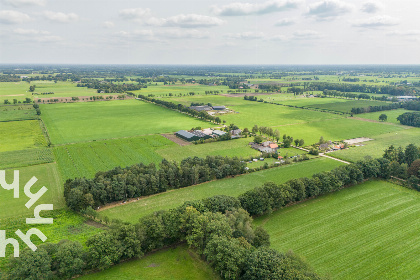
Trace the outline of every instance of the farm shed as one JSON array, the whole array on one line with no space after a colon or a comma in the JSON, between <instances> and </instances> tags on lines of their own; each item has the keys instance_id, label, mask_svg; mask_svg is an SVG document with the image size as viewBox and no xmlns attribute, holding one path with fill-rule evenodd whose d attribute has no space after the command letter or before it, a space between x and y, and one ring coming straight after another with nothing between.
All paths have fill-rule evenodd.
<instances>
[{"instance_id":1,"label":"farm shed","mask_svg":"<svg viewBox=\"0 0 420 280\"><path fill-rule=\"evenodd\" d=\"M209 111L213 108L212 107L205 105L203 106L190 106L189 109L192 109L200 112L201 111Z\"/></svg>"},{"instance_id":2,"label":"farm shed","mask_svg":"<svg viewBox=\"0 0 420 280\"><path fill-rule=\"evenodd\" d=\"M215 130L214 129L213 134L218 136L222 136L226 134L227 133L219 130Z\"/></svg>"},{"instance_id":3,"label":"farm shed","mask_svg":"<svg viewBox=\"0 0 420 280\"><path fill-rule=\"evenodd\" d=\"M200 138L201 139L207 139L211 138L211 136L200 131L196 130L195 131L191 131L191 135L192 134Z\"/></svg>"},{"instance_id":4,"label":"farm shed","mask_svg":"<svg viewBox=\"0 0 420 280\"><path fill-rule=\"evenodd\" d=\"M227 108L224 106L213 106L213 110L224 110Z\"/></svg>"},{"instance_id":5,"label":"farm shed","mask_svg":"<svg viewBox=\"0 0 420 280\"><path fill-rule=\"evenodd\" d=\"M177 132L174 134L178 137L187 141L195 141L200 139L201 138L185 130L181 130Z\"/></svg>"}]
</instances>

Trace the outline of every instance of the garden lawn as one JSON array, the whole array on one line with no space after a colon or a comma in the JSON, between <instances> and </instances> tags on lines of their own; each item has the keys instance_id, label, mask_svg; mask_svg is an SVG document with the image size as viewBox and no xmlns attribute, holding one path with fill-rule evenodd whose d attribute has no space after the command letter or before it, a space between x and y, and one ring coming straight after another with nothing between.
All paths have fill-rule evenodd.
<instances>
[{"instance_id":1,"label":"garden lawn","mask_svg":"<svg viewBox=\"0 0 420 280\"><path fill-rule=\"evenodd\" d=\"M265 170L235 177L222 179L193 186L174 190L159 194L142 198L138 201L103 210L101 214L107 216L111 219L121 219L128 222L137 223L140 218L159 210L169 209L178 207L186 201L198 200L216 195L226 195L236 197L245 192L256 187L260 186L265 182L272 181L278 183L282 183L293 178L308 177L316 173L333 169L343 164L337 161L325 158L320 158Z\"/></svg>"},{"instance_id":2,"label":"garden lawn","mask_svg":"<svg viewBox=\"0 0 420 280\"><path fill-rule=\"evenodd\" d=\"M255 220L255 225L261 225L269 232L271 239L271 247L280 251L292 250L304 258L322 275L330 275L332 279L420 279L420 263L417 258L420 250L420 236L418 231L420 227L420 193L383 181L370 181L346 189L276 211L269 215L261 216Z\"/></svg>"},{"instance_id":3,"label":"garden lawn","mask_svg":"<svg viewBox=\"0 0 420 280\"><path fill-rule=\"evenodd\" d=\"M338 151L332 153L328 153L328 155L348 161L355 162L363 159L367 156L374 158L378 158L383 156L384 152L390 145L394 145L396 147L400 146L404 148L411 143L417 145L415 146L420 146L420 128L411 128L409 129L401 130L399 131L386 133L376 136L372 137L374 140L361 143L359 144L365 146L354 147L350 147L349 149Z\"/></svg>"},{"instance_id":4,"label":"garden lawn","mask_svg":"<svg viewBox=\"0 0 420 280\"><path fill-rule=\"evenodd\" d=\"M142 258L129 261L112 267L106 270L96 273L91 274L78 278L79 280L111 279L120 280L118 279L131 280L167 279L170 280L175 279L180 280L184 279L187 280L192 279L201 280L220 279L207 263L200 258L192 249L187 248L186 244L178 247L166 249L150 254Z\"/></svg>"},{"instance_id":5,"label":"garden lawn","mask_svg":"<svg viewBox=\"0 0 420 280\"><path fill-rule=\"evenodd\" d=\"M252 156L256 156L260 155L260 152L251 148L248 144L254 138L241 138L227 141L221 141L209 143L193 145L189 145L183 146L173 145L169 147L157 150L156 152L164 158L168 160L174 160L180 162L183 158L198 156L196 157L204 158L207 156L217 156L215 155L223 156L245 158L247 159Z\"/></svg>"},{"instance_id":6,"label":"garden lawn","mask_svg":"<svg viewBox=\"0 0 420 280\"><path fill-rule=\"evenodd\" d=\"M65 145L55 147L54 151L58 164L60 172L64 181L69 178L82 177L93 178L98 171L106 171L119 166L123 168L132 165L141 163L146 164L155 163L157 166L163 159L155 150L168 147L180 147L173 142L159 135L148 135L150 136L134 137L119 139Z\"/></svg>"},{"instance_id":7,"label":"garden lawn","mask_svg":"<svg viewBox=\"0 0 420 280\"><path fill-rule=\"evenodd\" d=\"M12 151L19 150L29 149L33 148L46 146L46 141L44 136L41 130L40 125L38 120L27 120L24 121L0 122L0 152Z\"/></svg>"},{"instance_id":8,"label":"garden lawn","mask_svg":"<svg viewBox=\"0 0 420 280\"><path fill-rule=\"evenodd\" d=\"M122 101L109 101L78 103L58 104L50 104L40 105L42 113L42 117L48 130L52 143L57 144L72 143L113 138L118 138L151 134L175 132L184 129L190 129L193 127L214 127L211 123L199 120L174 111L152 104L137 100L124 100Z\"/></svg>"}]
</instances>

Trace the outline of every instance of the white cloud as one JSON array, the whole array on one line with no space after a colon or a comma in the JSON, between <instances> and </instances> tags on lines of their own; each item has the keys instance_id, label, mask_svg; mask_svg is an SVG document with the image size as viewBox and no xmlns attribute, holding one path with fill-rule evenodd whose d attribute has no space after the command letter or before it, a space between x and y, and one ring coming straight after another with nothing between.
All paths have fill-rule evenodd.
<instances>
[{"instance_id":1,"label":"white cloud","mask_svg":"<svg viewBox=\"0 0 420 280\"><path fill-rule=\"evenodd\" d=\"M45 6L46 2L46 0L5 0L4 2L11 5L15 7L31 5L44 6Z\"/></svg>"},{"instance_id":2,"label":"white cloud","mask_svg":"<svg viewBox=\"0 0 420 280\"><path fill-rule=\"evenodd\" d=\"M49 35L50 33L51 32L46 31L31 29L26 29L18 28L13 30L14 34L23 35Z\"/></svg>"},{"instance_id":3,"label":"white cloud","mask_svg":"<svg viewBox=\"0 0 420 280\"><path fill-rule=\"evenodd\" d=\"M207 16L198 14L182 14L166 18L161 18L152 16L150 9L134 8L136 9L129 9L121 10L119 14L123 18L128 20L132 20L137 22L152 26L165 26L172 27L191 28L210 27L223 25L224 21L216 17Z\"/></svg>"},{"instance_id":4,"label":"white cloud","mask_svg":"<svg viewBox=\"0 0 420 280\"><path fill-rule=\"evenodd\" d=\"M353 6L339 0L324 0L313 4L309 6L309 10L307 14L314 17L318 20L328 20L333 19L341 15L351 12L353 8Z\"/></svg>"},{"instance_id":5,"label":"white cloud","mask_svg":"<svg viewBox=\"0 0 420 280\"><path fill-rule=\"evenodd\" d=\"M404 36L419 36L420 34L420 30L395 30L387 33L387 35L391 35Z\"/></svg>"},{"instance_id":6,"label":"white cloud","mask_svg":"<svg viewBox=\"0 0 420 280\"><path fill-rule=\"evenodd\" d=\"M226 37L230 39L238 39L247 40L260 39L264 38L264 34L263 33L249 32L244 32L240 33L228 33L224 35Z\"/></svg>"},{"instance_id":7,"label":"white cloud","mask_svg":"<svg viewBox=\"0 0 420 280\"><path fill-rule=\"evenodd\" d=\"M299 31L295 31L292 36L292 39L299 40L309 40L322 38L322 37L318 32L311 30L297 30Z\"/></svg>"},{"instance_id":8,"label":"white cloud","mask_svg":"<svg viewBox=\"0 0 420 280\"><path fill-rule=\"evenodd\" d=\"M300 5L301 1L299 0L274 0L261 3L257 4L247 3L241 3L239 2L233 3L219 7L217 6L212 6L213 10L217 15L226 16L238 16L256 14L265 14L283 11L296 8Z\"/></svg>"},{"instance_id":9,"label":"white cloud","mask_svg":"<svg viewBox=\"0 0 420 280\"><path fill-rule=\"evenodd\" d=\"M2 10L4 11L0 11L0 23L11 24L18 24L26 22L30 20L31 18L27 14L16 11L10 10Z\"/></svg>"},{"instance_id":10,"label":"white cloud","mask_svg":"<svg viewBox=\"0 0 420 280\"><path fill-rule=\"evenodd\" d=\"M151 15L151 13L150 9L134 8L130 8L132 9L124 9L119 12L120 17L124 18L125 19L140 19L140 20L144 17L148 17L148 19Z\"/></svg>"},{"instance_id":11,"label":"white cloud","mask_svg":"<svg viewBox=\"0 0 420 280\"><path fill-rule=\"evenodd\" d=\"M383 9L383 4L379 2L373 1L370 1L366 2L362 5L361 10L362 11L366 13L376 13L381 10Z\"/></svg>"},{"instance_id":12,"label":"white cloud","mask_svg":"<svg viewBox=\"0 0 420 280\"><path fill-rule=\"evenodd\" d=\"M156 33L160 37L171 39L202 39L209 38L210 36L209 32L205 32L194 29L190 30L181 30L175 29L177 30L168 30Z\"/></svg>"},{"instance_id":13,"label":"white cloud","mask_svg":"<svg viewBox=\"0 0 420 280\"><path fill-rule=\"evenodd\" d=\"M191 28L206 27L219 26L221 25L225 22L219 18L202 15L196 14L188 14L186 15L182 14L176 16L170 17L166 19L163 19L163 24L161 25L168 26L173 26L185 28Z\"/></svg>"},{"instance_id":14,"label":"white cloud","mask_svg":"<svg viewBox=\"0 0 420 280\"><path fill-rule=\"evenodd\" d=\"M296 20L294 19L285 18L280 20L275 23L275 26L288 26L292 25L296 23Z\"/></svg>"},{"instance_id":15,"label":"white cloud","mask_svg":"<svg viewBox=\"0 0 420 280\"><path fill-rule=\"evenodd\" d=\"M373 28L389 26L393 26L399 24L399 19L395 18L385 15L377 15L379 16L374 16L370 18L358 20L353 23L353 26L357 27L368 28Z\"/></svg>"},{"instance_id":16,"label":"white cloud","mask_svg":"<svg viewBox=\"0 0 420 280\"><path fill-rule=\"evenodd\" d=\"M79 16L74 13L68 13L68 14L60 12L45 11L44 14L44 15L48 20L63 23L67 23L71 22L76 21L79 19Z\"/></svg>"},{"instance_id":17,"label":"white cloud","mask_svg":"<svg viewBox=\"0 0 420 280\"><path fill-rule=\"evenodd\" d=\"M113 28L115 26L114 22L109 21L105 21L104 23L103 21L103 27L108 28Z\"/></svg>"}]
</instances>

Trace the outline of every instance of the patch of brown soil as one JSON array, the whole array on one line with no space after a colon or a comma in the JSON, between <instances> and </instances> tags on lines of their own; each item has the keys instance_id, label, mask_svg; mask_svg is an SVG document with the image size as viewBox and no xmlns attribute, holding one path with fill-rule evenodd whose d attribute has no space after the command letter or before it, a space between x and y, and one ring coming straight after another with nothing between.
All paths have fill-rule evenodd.
<instances>
[{"instance_id":1,"label":"patch of brown soil","mask_svg":"<svg viewBox=\"0 0 420 280\"><path fill-rule=\"evenodd\" d=\"M191 145L191 142L189 142L177 137L173 134L162 134L162 136L177 144L181 146Z\"/></svg>"}]
</instances>

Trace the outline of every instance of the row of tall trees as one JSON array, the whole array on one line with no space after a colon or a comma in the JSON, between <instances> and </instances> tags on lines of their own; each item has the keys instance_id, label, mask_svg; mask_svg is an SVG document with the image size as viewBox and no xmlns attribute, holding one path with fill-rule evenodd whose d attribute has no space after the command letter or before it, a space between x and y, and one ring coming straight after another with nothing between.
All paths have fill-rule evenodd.
<instances>
[{"instance_id":1,"label":"row of tall trees","mask_svg":"<svg viewBox=\"0 0 420 280\"><path fill-rule=\"evenodd\" d=\"M117 167L109 171L103 172L98 172L93 179L79 178L67 180L64 186L64 195L68 207L75 211L80 211L89 207L97 207L112 202L117 201L164 192L170 189L175 189L193 185L216 179L219 179L245 173L246 163L242 162L237 158L233 158L218 156L208 156L205 158L186 158L179 163L167 161L164 158L157 169L154 163L147 165L141 163L124 168Z\"/></svg>"},{"instance_id":2,"label":"row of tall trees","mask_svg":"<svg viewBox=\"0 0 420 280\"><path fill-rule=\"evenodd\" d=\"M85 272L105 269L124 260L139 257L150 251L181 242L185 242L207 260L222 279L321 279L304 261L291 252L284 254L268 248L270 244L268 233L261 227L254 228L249 213L240 208L240 202L237 198L225 196L215 196L203 200L188 202L177 208L169 210L156 212L141 219L139 223L135 225L116 223L111 225L110 229L90 237L87 241L85 249L79 242L62 241L57 244L47 244L39 246L38 250L34 252L28 249L23 251L21 257L12 259L9 265L8 276L10 280L21 279L68 279Z\"/></svg>"},{"instance_id":3,"label":"row of tall trees","mask_svg":"<svg viewBox=\"0 0 420 280\"><path fill-rule=\"evenodd\" d=\"M181 104L177 104L163 100L159 99L155 99L151 97L147 97L143 95L139 94L138 98L157 104L173 110L178 110L176 111L184 112L194 117L196 117L205 120L211 121L219 124L223 122L222 121L219 117L215 117L210 115L205 111L201 111L199 112L193 109L191 109Z\"/></svg>"},{"instance_id":4,"label":"row of tall trees","mask_svg":"<svg viewBox=\"0 0 420 280\"><path fill-rule=\"evenodd\" d=\"M402 104L400 103L384 103L384 105L377 106L359 107L354 107L351 109L351 113L354 114L358 114L365 113L382 111L391 110L402 108Z\"/></svg>"},{"instance_id":5,"label":"row of tall trees","mask_svg":"<svg viewBox=\"0 0 420 280\"><path fill-rule=\"evenodd\" d=\"M406 125L417 127L420 127L420 112L407 112L397 117L397 120L400 121L401 124Z\"/></svg>"},{"instance_id":6,"label":"row of tall trees","mask_svg":"<svg viewBox=\"0 0 420 280\"><path fill-rule=\"evenodd\" d=\"M420 93L420 90L414 87L404 86L390 86L386 85L382 86L376 85L357 84L339 83L330 83L323 82L319 83L312 83L308 86L308 90L315 91L334 90L340 92L352 92L369 93L386 94L394 96L412 95L416 95Z\"/></svg>"}]
</instances>

